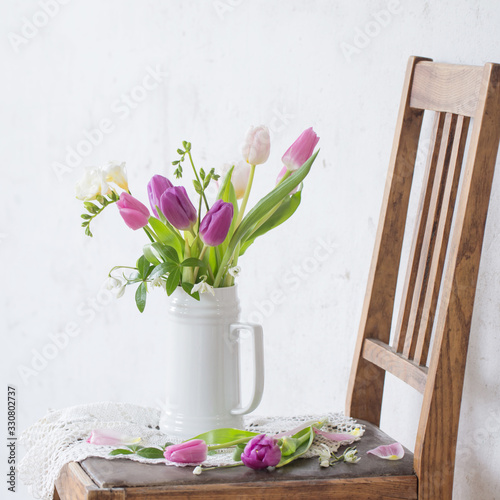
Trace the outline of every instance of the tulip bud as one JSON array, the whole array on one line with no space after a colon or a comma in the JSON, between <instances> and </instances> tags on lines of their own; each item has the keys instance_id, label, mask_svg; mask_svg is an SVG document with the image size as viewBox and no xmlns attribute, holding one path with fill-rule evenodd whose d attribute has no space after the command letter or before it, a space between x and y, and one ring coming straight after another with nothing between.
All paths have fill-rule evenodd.
<instances>
[{"instance_id":1,"label":"tulip bud","mask_svg":"<svg viewBox=\"0 0 500 500\"><path fill-rule=\"evenodd\" d=\"M262 164L266 162L270 153L270 137L268 128L262 125L257 127L253 127L248 130L242 150L243 157L246 162L252 165Z\"/></svg>"},{"instance_id":2,"label":"tulip bud","mask_svg":"<svg viewBox=\"0 0 500 500\"><path fill-rule=\"evenodd\" d=\"M129 194L125 192L122 192L119 200L116 204L122 217L129 228L135 230L139 229L147 225L150 214L146 206Z\"/></svg>"},{"instance_id":3,"label":"tulip bud","mask_svg":"<svg viewBox=\"0 0 500 500\"><path fill-rule=\"evenodd\" d=\"M180 230L188 230L193 226L197 219L197 213L195 208L191 202L184 187L180 186L176 186L167 189L162 195L160 199L160 209L168 221L175 227Z\"/></svg>"},{"instance_id":4,"label":"tulip bud","mask_svg":"<svg viewBox=\"0 0 500 500\"><path fill-rule=\"evenodd\" d=\"M232 204L218 199L207 213L201 222L199 231L202 241L209 246L216 246L222 243L225 239L230 228L233 217L234 209Z\"/></svg>"},{"instance_id":5,"label":"tulip bud","mask_svg":"<svg viewBox=\"0 0 500 500\"><path fill-rule=\"evenodd\" d=\"M167 446L164 451L164 455L166 459L172 462L190 464L199 464L206 460L208 449L207 444L202 439L195 439L180 444Z\"/></svg>"},{"instance_id":6,"label":"tulip bud","mask_svg":"<svg viewBox=\"0 0 500 500\"><path fill-rule=\"evenodd\" d=\"M174 186L166 177L159 175L154 175L149 182L147 186L148 196L150 202L151 208L155 216L158 217L158 215L156 207L160 207L160 201L161 197L165 191Z\"/></svg>"},{"instance_id":7,"label":"tulip bud","mask_svg":"<svg viewBox=\"0 0 500 500\"><path fill-rule=\"evenodd\" d=\"M281 159L289 171L294 171L301 167L311 156L319 140L319 138L311 127L303 132L293 144L289 148Z\"/></svg>"},{"instance_id":8,"label":"tulip bud","mask_svg":"<svg viewBox=\"0 0 500 500\"><path fill-rule=\"evenodd\" d=\"M260 469L277 466L281 459L281 452L276 440L263 434L261 434L251 439L247 444L241 456L241 459L246 466L255 469Z\"/></svg>"}]
</instances>

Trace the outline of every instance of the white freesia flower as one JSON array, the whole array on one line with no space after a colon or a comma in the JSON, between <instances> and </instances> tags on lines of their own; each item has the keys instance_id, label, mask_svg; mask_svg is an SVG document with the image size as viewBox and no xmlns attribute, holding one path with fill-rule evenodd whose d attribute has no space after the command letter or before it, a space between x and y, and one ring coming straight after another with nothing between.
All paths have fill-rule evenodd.
<instances>
[{"instance_id":1,"label":"white freesia flower","mask_svg":"<svg viewBox=\"0 0 500 500\"><path fill-rule=\"evenodd\" d=\"M99 195L103 196L111 193L111 190L104 177L102 170L96 167L86 167L83 177L77 182L75 189L76 193L76 198L85 201L94 200Z\"/></svg>"},{"instance_id":2,"label":"white freesia flower","mask_svg":"<svg viewBox=\"0 0 500 500\"><path fill-rule=\"evenodd\" d=\"M241 268L242 267L236 266L229 268L228 272L231 276L235 278L239 276L241 272Z\"/></svg>"},{"instance_id":3,"label":"white freesia flower","mask_svg":"<svg viewBox=\"0 0 500 500\"><path fill-rule=\"evenodd\" d=\"M107 290L111 291L116 298L118 298L122 297L125 292L125 286L126 286L124 282L116 278L112 277L108 277L104 284L104 286Z\"/></svg>"},{"instance_id":4,"label":"white freesia flower","mask_svg":"<svg viewBox=\"0 0 500 500\"><path fill-rule=\"evenodd\" d=\"M122 189L128 192L128 180L125 166L125 162L120 163L116 161L110 161L102 167L103 176L106 182L112 182Z\"/></svg>"},{"instance_id":5,"label":"white freesia flower","mask_svg":"<svg viewBox=\"0 0 500 500\"><path fill-rule=\"evenodd\" d=\"M214 287L206 283L206 276L204 276L202 281L194 285L191 291L191 293L199 292L200 293L210 293L214 296L215 296L214 289Z\"/></svg>"}]
</instances>

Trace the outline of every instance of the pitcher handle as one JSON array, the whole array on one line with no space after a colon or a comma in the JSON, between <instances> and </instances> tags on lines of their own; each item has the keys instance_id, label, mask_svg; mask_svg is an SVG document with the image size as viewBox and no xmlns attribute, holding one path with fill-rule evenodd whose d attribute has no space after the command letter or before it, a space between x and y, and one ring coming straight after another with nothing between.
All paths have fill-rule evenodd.
<instances>
[{"instance_id":1,"label":"pitcher handle","mask_svg":"<svg viewBox=\"0 0 500 500\"><path fill-rule=\"evenodd\" d=\"M254 364L255 372L254 391L250 402L247 406L230 410L232 415L245 415L255 410L260 403L262 398L264 385L264 367L263 344L263 330L261 325L250 323L245 324L241 323L236 323L231 325L230 326L230 338L234 338L235 334L238 330L246 330L252 333L254 348Z\"/></svg>"}]
</instances>

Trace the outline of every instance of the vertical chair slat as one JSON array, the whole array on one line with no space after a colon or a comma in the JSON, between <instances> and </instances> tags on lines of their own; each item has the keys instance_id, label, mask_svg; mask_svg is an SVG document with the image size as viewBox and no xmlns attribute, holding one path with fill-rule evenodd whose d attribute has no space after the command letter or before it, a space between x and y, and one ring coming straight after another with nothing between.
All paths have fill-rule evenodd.
<instances>
[{"instance_id":1,"label":"vertical chair slat","mask_svg":"<svg viewBox=\"0 0 500 500\"><path fill-rule=\"evenodd\" d=\"M423 181L425 187L422 191L418 211L418 221L415 226L408 262L407 273L405 279L393 343L393 347L396 352L402 353L407 332L408 322L411 310L415 281L418 269L429 206L441 142L445 115L444 113L436 113L434 119L432 134L427 157L427 163Z\"/></svg>"},{"instance_id":2,"label":"vertical chair slat","mask_svg":"<svg viewBox=\"0 0 500 500\"><path fill-rule=\"evenodd\" d=\"M426 365L431 336L442 276L454 210L461 169L470 119L463 116L458 116L452 151L439 223L429 277L429 283L425 297L414 360L418 365Z\"/></svg>"},{"instance_id":3,"label":"vertical chair slat","mask_svg":"<svg viewBox=\"0 0 500 500\"><path fill-rule=\"evenodd\" d=\"M409 359L413 359L416 347L419 328L428 281L430 265L430 258L435 244L436 228L442 201L448 165L451 155L457 116L447 113L445 117L443 132L433 186L427 218L425 222L425 230L414 288L411 308L403 351L403 355Z\"/></svg>"}]
</instances>

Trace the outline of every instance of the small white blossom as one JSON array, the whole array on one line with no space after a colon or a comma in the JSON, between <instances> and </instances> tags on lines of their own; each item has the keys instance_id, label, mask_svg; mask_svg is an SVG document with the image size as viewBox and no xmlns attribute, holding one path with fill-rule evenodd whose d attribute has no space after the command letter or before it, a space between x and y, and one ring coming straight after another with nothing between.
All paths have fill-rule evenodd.
<instances>
[{"instance_id":1,"label":"small white blossom","mask_svg":"<svg viewBox=\"0 0 500 500\"><path fill-rule=\"evenodd\" d=\"M344 453L344 461L350 463L356 463L360 461L360 457L357 456L357 449L354 448Z\"/></svg>"},{"instance_id":2,"label":"small white blossom","mask_svg":"<svg viewBox=\"0 0 500 500\"><path fill-rule=\"evenodd\" d=\"M329 449L326 445L322 443L321 446L322 450L320 452L319 456L320 466L325 468L330 466L330 461L331 453Z\"/></svg>"},{"instance_id":3,"label":"small white blossom","mask_svg":"<svg viewBox=\"0 0 500 500\"><path fill-rule=\"evenodd\" d=\"M108 290L112 292L115 297L115 298L119 298L123 296L125 292L125 283L118 279L110 276L111 277L108 277L104 284L104 287Z\"/></svg>"},{"instance_id":4,"label":"small white blossom","mask_svg":"<svg viewBox=\"0 0 500 500\"><path fill-rule=\"evenodd\" d=\"M156 277L158 278L153 279L151 283L151 286L154 288L158 287L159 288L164 288L162 289L166 290L166 284L164 280L160 277Z\"/></svg>"},{"instance_id":5,"label":"small white blossom","mask_svg":"<svg viewBox=\"0 0 500 500\"><path fill-rule=\"evenodd\" d=\"M202 467L198 466L193 470L193 474L198 475L200 475L202 473L203 469Z\"/></svg>"},{"instance_id":6,"label":"small white blossom","mask_svg":"<svg viewBox=\"0 0 500 500\"><path fill-rule=\"evenodd\" d=\"M229 268L228 272L231 276L235 278L238 277L241 272L241 267L239 266L235 266L230 268Z\"/></svg>"},{"instance_id":7,"label":"small white blossom","mask_svg":"<svg viewBox=\"0 0 500 500\"><path fill-rule=\"evenodd\" d=\"M214 287L206 283L206 276L202 276L202 281L194 285L191 291L192 294L196 292L202 293L206 293L208 292L215 296L214 289Z\"/></svg>"}]
</instances>

